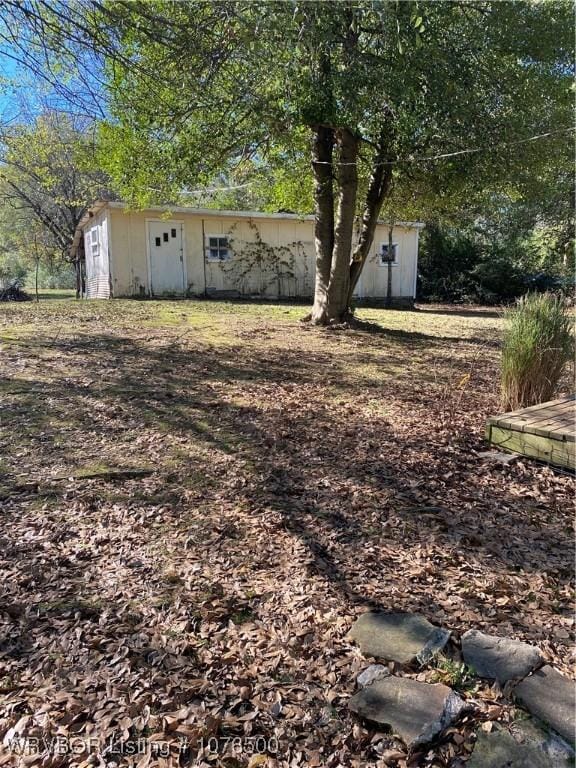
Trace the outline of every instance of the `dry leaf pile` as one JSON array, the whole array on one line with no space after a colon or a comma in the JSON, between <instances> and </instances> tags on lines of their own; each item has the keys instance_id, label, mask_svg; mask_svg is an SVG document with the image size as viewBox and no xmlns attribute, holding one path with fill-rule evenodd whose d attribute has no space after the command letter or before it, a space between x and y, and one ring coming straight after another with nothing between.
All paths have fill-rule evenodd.
<instances>
[{"instance_id":1,"label":"dry leaf pile","mask_svg":"<svg viewBox=\"0 0 576 768\"><path fill-rule=\"evenodd\" d=\"M438 743L409 757L395 738L356 721L345 708L359 671L368 663L344 637L356 615L370 608L417 612L459 634L472 627L537 643L550 663L570 674L572 630L572 478L526 459L504 464L482 459L484 418L497 410L498 320L488 313L364 311L364 318L381 325L381 331L324 331L297 324L302 308L179 302L59 303L3 307L0 525L0 764L59 765L396 766L464 766L478 729L508 722L516 715L497 687L480 684L464 692L475 704L470 714ZM446 674L429 668L404 672L432 682ZM19 756L17 745L35 747Z\"/></svg>"}]
</instances>

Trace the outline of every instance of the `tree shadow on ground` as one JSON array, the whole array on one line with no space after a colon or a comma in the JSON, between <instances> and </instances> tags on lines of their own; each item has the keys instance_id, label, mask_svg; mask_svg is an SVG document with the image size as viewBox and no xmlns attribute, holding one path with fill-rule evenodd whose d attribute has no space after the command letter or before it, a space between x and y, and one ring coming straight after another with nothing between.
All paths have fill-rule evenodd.
<instances>
[{"instance_id":1,"label":"tree shadow on ground","mask_svg":"<svg viewBox=\"0 0 576 768\"><path fill-rule=\"evenodd\" d=\"M479 318L498 318L502 316L502 308L487 309L484 307L463 307L452 305L448 307L444 306L439 306L429 305L418 303L414 310L419 313L426 313L438 315Z\"/></svg>"},{"instance_id":2,"label":"tree shadow on ground","mask_svg":"<svg viewBox=\"0 0 576 768\"><path fill-rule=\"evenodd\" d=\"M336 325L333 329L327 328L325 333L345 333L352 338L356 337L371 336L380 337L388 341L393 340L404 345L424 345L445 343L449 342L452 345L480 345L484 347L500 347L499 339L493 339L493 333L487 331L483 333L477 331L474 336L466 337L442 334L429 334L418 331L407 331L402 329L385 327L377 323L355 318L351 324L350 330Z\"/></svg>"},{"instance_id":3,"label":"tree shadow on ground","mask_svg":"<svg viewBox=\"0 0 576 768\"><path fill-rule=\"evenodd\" d=\"M179 711L195 712L194 723L221 722L219 734L244 733L238 707L254 718L256 732L273 733L278 721L267 709L305 690L305 716L297 720L317 745L335 737L325 707L337 709L337 731L345 730L345 701L353 686L358 655L343 638L355 616L363 610L414 611L459 632L474 627L546 643L556 620L571 608L569 592L572 546L564 507L570 491L547 470L480 464L482 410L490 402L490 347L474 381L481 392L452 402L451 422L444 424L445 397L478 355L474 342L447 349L442 338L306 331L315 344L288 346L280 339L267 344L256 337L230 345L212 345L176 330L159 333L88 333L15 346L14 377L0 379L3 462L1 466L0 567L5 577L0 588L0 666L0 686L14 702L16 720L41 706L50 716L48 734L67 723L117 732L128 723L140 734L151 710L167 740L174 738L173 721ZM106 471L143 466L151 475L114 481ZM254 707L239 694L239 685L258 692ZM328 685L337 687L342 699L327 699Z\"/></svg>"},{"instance_id":4,"label":"tree shadow on ground","mask_svg":"<svg viewBox=\"0 0 576 768\"><path fill-rule=\"evenodd\" d=\"M397 435L394 425L383 415L373 415L368 423L363 412L324 400L319 387L325 380L330 355L316 354L308 359L293 351L213 348L191 350L176 343L154 346L130 339L95 334L77 341L53 341L51 349L59 355L69 356L91 379L87 382L67 377L41 381L3 382L6 394L13 383L15 407L4 426L19 425L24 439L34 448L37 480L50 480L51 467L81 454L87 435L99 446L119 447L121 456L139 430L152 430L160 437L171 436L242 461L243 485L234 498L250 507L270 510L278 515L284 529L301 542L309 554L309 566L350 602L384 607L383 596L373 597L361 586L378 578L377 572L394 573L399 564L394 553L430 546L444 563L468 561L494 573L549 572L563 584L569 575L571 544L561 521L541 511L527 517L522 498L531 498L536 481L527 476L515 477L513 467L507 473L527 496L510 496L502 471L486 470L473 455L482 443L461 430L455 439L439 438L415 427L413 433ZM332 361L331 377L340 393L361 396L364 381ZM410 404L413 388L409 377L388 386L387 398ZM187 471L173 463L153 467L162 476ZM248 403L234 402L247 383L256 388ZM145 453L126 452L123 460L147 461ZM210 460L202 459L196 471L210 476ZM394 345L413 341L411 335L393 334ZM65 430L53 425L68 415L74 424ZM446 502L437 503L438 488L445 489ZM438 588L442 581L441 566L435 576ZM447 484L444 476L453 474L454 480ZM365 574L358 576L357 564L363 567Z\"/></svg>"}]
</instances>

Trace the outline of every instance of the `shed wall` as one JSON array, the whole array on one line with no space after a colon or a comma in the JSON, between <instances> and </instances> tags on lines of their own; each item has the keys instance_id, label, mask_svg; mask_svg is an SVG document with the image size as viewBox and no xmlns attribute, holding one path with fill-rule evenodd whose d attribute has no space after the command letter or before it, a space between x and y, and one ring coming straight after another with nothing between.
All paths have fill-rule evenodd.
<instances>
[{"instance_id":1,"label":"shed wall","mask_svg":"<svg viewBox=\"0 0 576 768\"><path fill-rule=\"evenodd\" d=\"M397 244L397 262L390 267L392 274L392 294L393 298L413 299L415 295L415 287L418 246L418 229L397 226L393 228L393 242ZM356 292L357 296L361 298L385 298L387 294L388 274L388 265L381 263L379 256L381 245L388 245L389 229L387 225L377 225L371 251L363 270Z\"/></svg>"},{"instance_id":2,"label":"shed wall","mask_svg":"<svg viewBox=\"0 0 576 768\"><path fill-rule=\"evenodd\" d=\"M206 289L208 293L217 294L223 292L238 293L242 295L258 295L270 298L279 297L300 297L312 295L314 282L314 247L312 222L287 219L265 220L233 219L215 216L204 219L205 236L221 234L228 236L232 254L230 260L222 263L206 260Z\"/></svg>"},{"instance_id":3,"label":"shed wall","mask_svg":"<svg viewBox=\"0 0 576 768\"><path fill-rule=\"evenodd\" d=\"M108 212L105 208L92 218L84 231L85 264L86 270L86 282L85 289L87 298L110 298L110 286L109 221Z\"/></svg>"},{"instance_id":4,"label":"shed wall","mask_svg":"<svg viewBox=\"0 0 576 768\"><path fill-rule=\"evenodd\" d=\"M258 295L268 297L312 297L314 288L315 258L313 221L292 219L258 219L190 213L179 212L172 217L184 222L184 251L187 270L187 290L190 295L236 295ZM126 212L120 209L109 208L110 259L113 296L150 295L147 220L165 219L168 225L171 219L163 217L156 211ZM393 239L397 246L397 263L392 266L392 294L395 299L411 300L414 294L418 244L418 229L398 226L393 229ZM380 263L379 254L381 244L388 244L388 226L378 224L370 255L365 266L356 291L357 298L384 299L387 291L388 267ZM230 243L231 258L226 262L210 261L206 248L210 235L227 235Z\"/></svg>"},{"instance_id":5,"label":"shed wall","mask_svg":"<svg viewBox=\"0 0 576 768\"><path fill-rule=\"evenodd\" d=\"M111 229L112 275L114 296L130 296L149 295L150 289L147 221L163 218L156 211L127 212L117 209L111 209L112 225ZM187 283L188 293L195 295L204 294L204 273L202 257L202 222L199 217L188 214L174 217L184 222L184 252L186 260ZM168 225L171 219L165 218Z\"/></svg>"}]
</instances>

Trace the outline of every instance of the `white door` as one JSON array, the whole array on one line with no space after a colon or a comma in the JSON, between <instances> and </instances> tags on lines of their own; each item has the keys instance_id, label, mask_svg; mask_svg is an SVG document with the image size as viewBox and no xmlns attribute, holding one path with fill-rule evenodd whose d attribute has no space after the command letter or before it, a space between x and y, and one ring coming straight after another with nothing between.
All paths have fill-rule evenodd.
<instances>
[{"instance_id":1,"label":"white door","mask_svg":"<svg viewBox=\"0 0 576 768\"><path fill-rule=\"evenodd\" d=\"M176 222L172 220L164 221L148 221L148 238L149 242L151 295L174 294L180 294L185 292L185 271L183 245L182 222Z\"/></svg>"}]
</instances>

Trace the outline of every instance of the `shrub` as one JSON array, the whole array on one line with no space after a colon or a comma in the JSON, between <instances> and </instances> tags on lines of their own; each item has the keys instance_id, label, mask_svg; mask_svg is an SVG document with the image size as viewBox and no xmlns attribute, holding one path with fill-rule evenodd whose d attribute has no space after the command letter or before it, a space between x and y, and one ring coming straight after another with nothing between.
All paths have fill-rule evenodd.
<instances>
[{"instance_id":1,"label":"shrub","mask_svg":"<svg viewBox=\"0 0 576 768\"><path fill-rule=\"evenodd\" d=\"M427 225L422 234L419 253L418 299L428 301L447 301L461 303L499 304L513 300L530 290L542 291L551 290L571 290L570 280L563 281L562 276L574 273L562 267L559 256L544 258L543 248L550 248L549 238L545 240L540 230L537 243L534 236L527 237L519 235L515 228L508 231L489 222L478 222L473 226L458 228L432 223Z\"/></svg>"},{"instance_id":2,"label":"shrub","mask_svg":"<svg viewBox=\"0 0 576 768\"><path fill-rule=\"evenodd\" d=\"M573 358L574 342L572 331L572 319L568 312L568 304L564 297L551 293L529 293L518 301L515 306L505 312L505 325L502 360L502 376L501 380L502 404L505 410L512 410L537 404L551 399L557 387L565 366Z\"/></svg>"},{"instance_id":3,"label":"shrub","mask_svg":"<svg viewBox=\"0 0 576 768\"><path fill-rule=\"evenodd\" d=\"M17 302L30 301L31 297L23 290L21 281L18 278L10 282L4 280L0 289L0 302Z\"/></svg>"},{"instance_id":4,"label":"shrub","mask_svg":"<svg viewBox=\"0 0 576 768\"><path fill-rule=\"evenodd\" d=\"M471 275L475 285L475 292L479 301L483 303L492 304L499 303L503 300L515 299L523 294L527 289L525 280L520 269L514 264L508 254L491 251L486 259L477 264L472 270Z\"/></svg>"}]
</instances>

